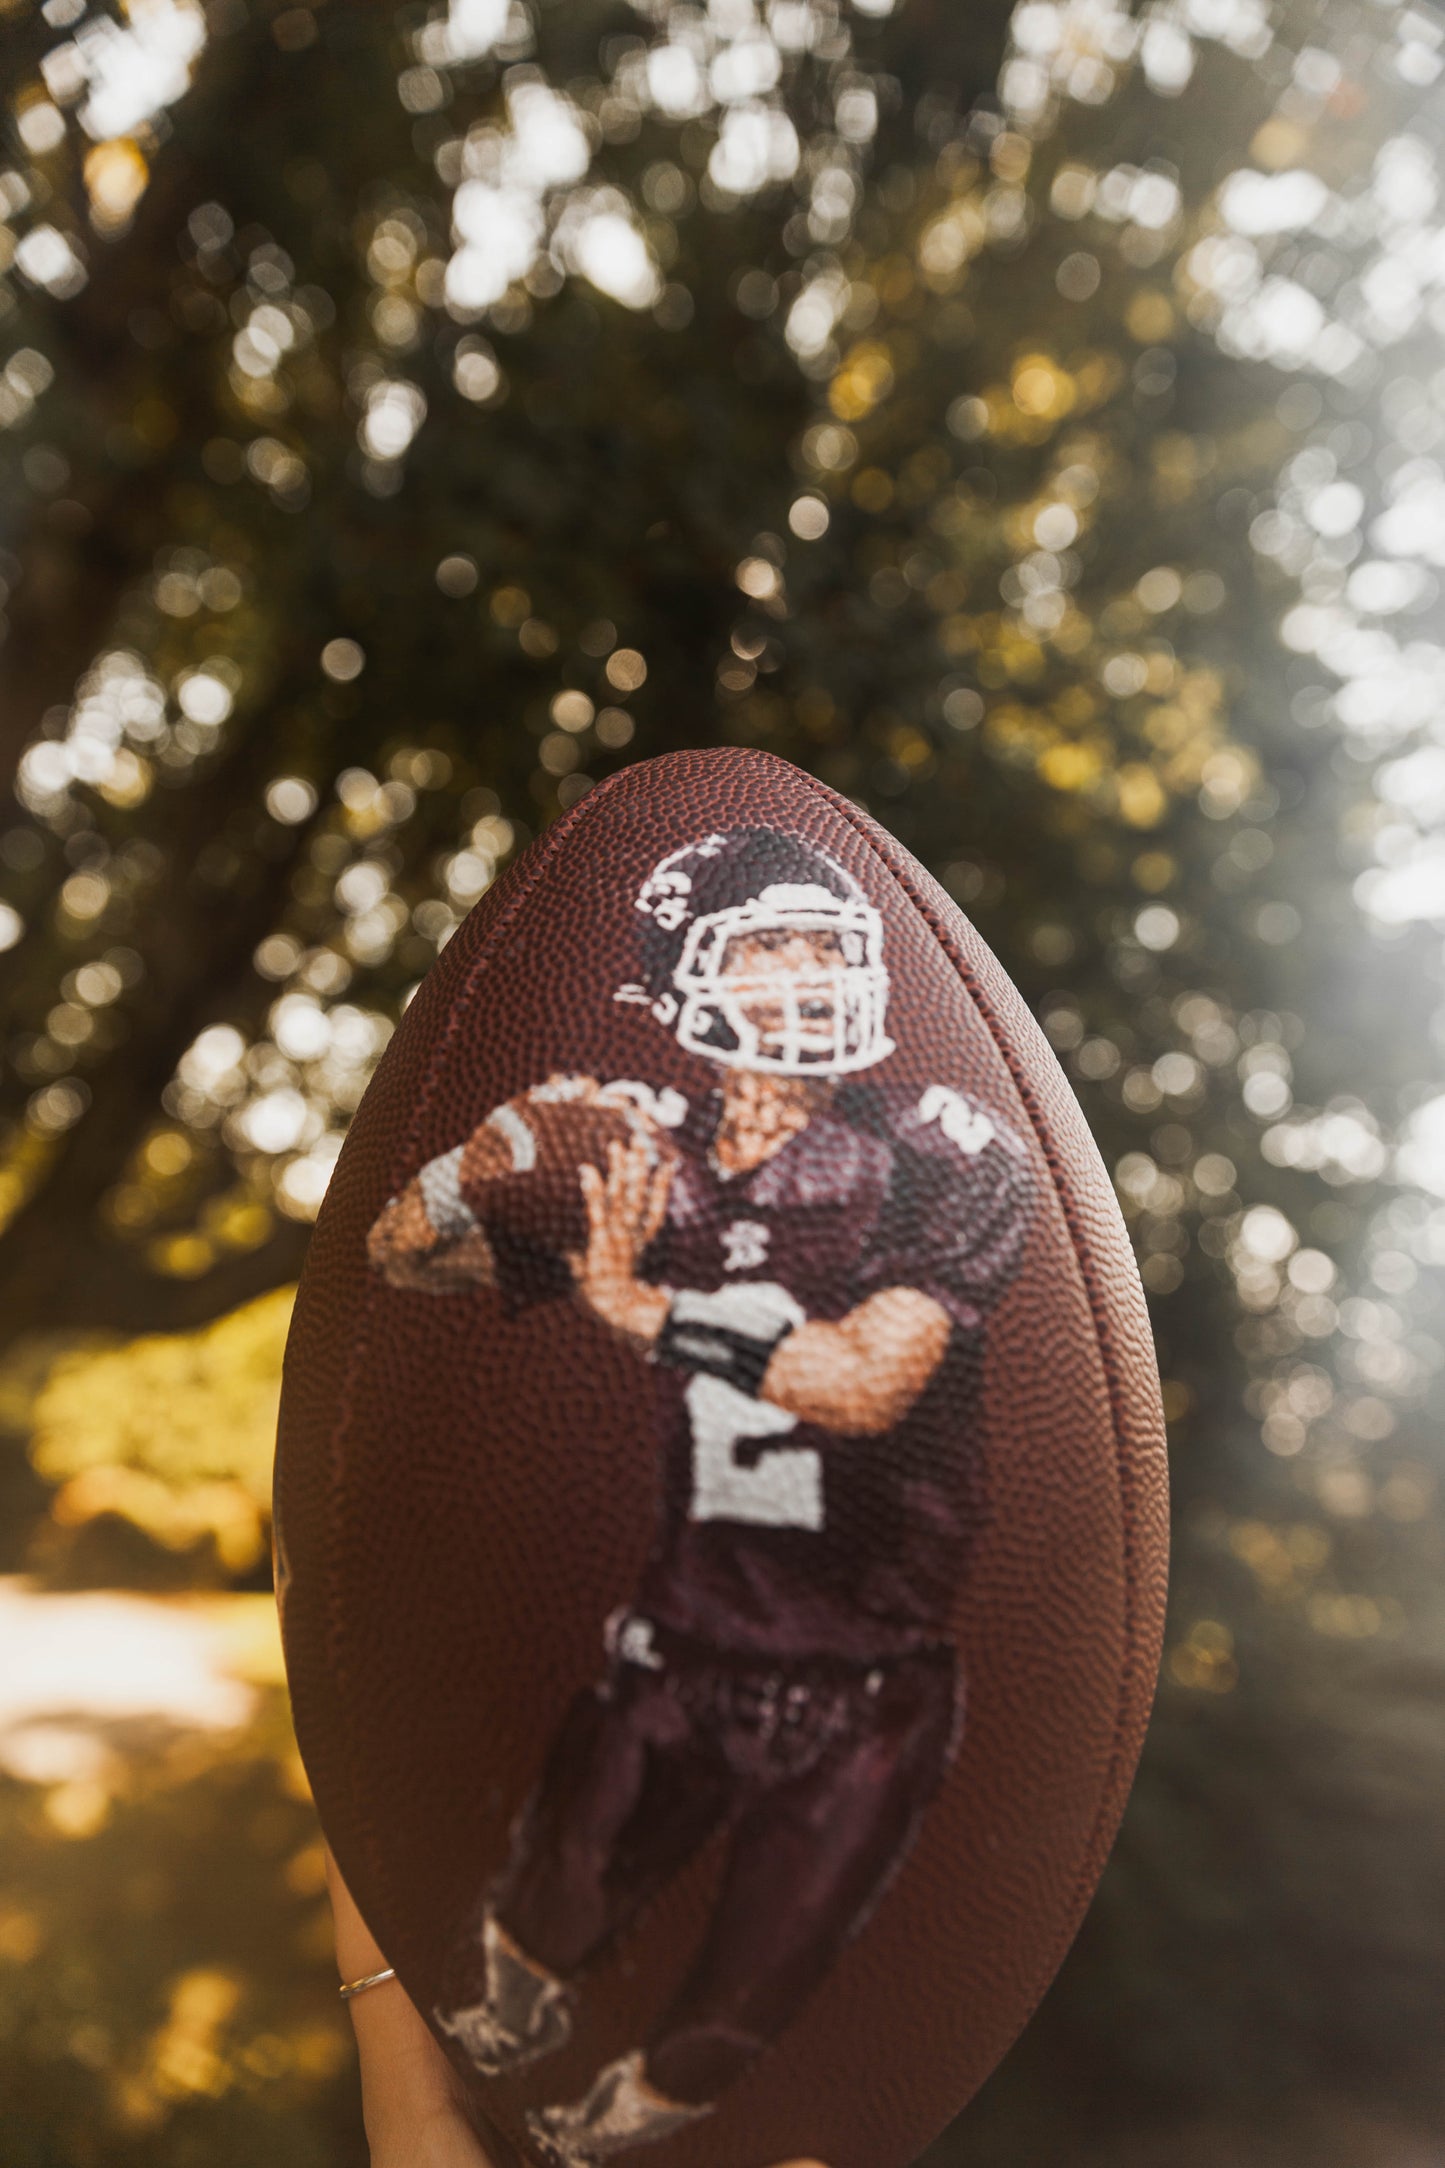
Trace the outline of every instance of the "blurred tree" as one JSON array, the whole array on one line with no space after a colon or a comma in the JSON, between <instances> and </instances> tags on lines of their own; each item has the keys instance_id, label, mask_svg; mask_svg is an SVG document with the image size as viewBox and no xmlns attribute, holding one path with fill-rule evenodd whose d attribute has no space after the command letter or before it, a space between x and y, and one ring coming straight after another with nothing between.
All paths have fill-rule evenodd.
<instances>
[{"instance_id":1,"label":"blurred tree","mask_svg":"<svg viewBox=\"0 0 1445 2168\"><path fill-rule=\"evenodd\" d=\"M585 747L587 769L716 730L709 668L732 614L733 571L760 517L784 509L788 450L807 417L812 391L781 344L755 330L756 300L814 239L797 204L832 174L847 225L877 107L835 17L800 9L786 59L789 106L761 100L780 51L738 22L660 46L684 71L656 110L631 10L552 8L532 33L498 18L474 57L402 71L408 40L384 13L224 12L129 229L82 288L29 297L65 477L53 469L15 600L9 709L26 735L52 716L21 789L52 835L39 859L27 830L15 903L28 918L78 869L52 948L26 943L18 1008L36 1036L18 1050L14 1108L32 1107L13 1182L31 1191L9 1243L8 1319L137 1325L195 1318L294 1269L325 1153L273 1195L279 1104L211 1149L193 1103L179 1130L153 1133L178 1063L212 1021L258 1037L280 986L330 1002L353 983L390 1011L456 918L436 897L438 848L462 860L450 897L467 905L509 847L582 783L581 742L548 726L557 694L581 690L606 716ZM72 731L76 637L100 651L82 690L119 765L88 790L44 746ZM79 1001L59 1069L45 1031L61 970L122 946L115 1005ZM376 1050L382 1015L368 1010L342 1053L322 1122L333 1137ZM61 138L48 155L52 216L67 192L72 223L105 180ZM957 93L969 102L995 75L1006 11L959 50ZM410 39L439 59L473 33L462 9ZM735 75L722 133L693 44ZM940 34L922 19L901 42L899 60L926 71ZM840 136L832 106L852 95L871 109ZM897 132L923 87L891 81ZM736 194L707 177L731 139ZM527 274L464 240L474 224ZM350 947L333 956L339 909L353 922ZM647 680L640 739L627 704ZM605 291L556 267L591 265ZM503 355L468 324L506 331ZM137 1246L163 1277L135 1275ZM554 250L532 260L546 221Z\"/></svg>"},{"instance_id":2,"label":"blurred tree","mask_svg":"<svg viewBox=\"0 0 1445 2168\"><path fill-rule=\"evenodd\" d=\"M614 764L682 742L762 743L868 802L970 910L1038 1009L1116 1174L1154 1306L1180 1492L1177 1630L1137 1808L1085 1939L1039 2025L962 2129L974 2158L1059 2158L1132 2118L1334 2088L1443 2116L1433 2045L1440 1669L1432 1280L1445 1252L1429 1019L1444 795L1431 730L1445 664L1427 634L1440 544L1442 249L1435 186L1440 38L1410 8L1220 0L1125 9L1037 0L1008 12L783 0L697 9L453 0L445 13L159 1L124 22L12 10L19 165L0 179L13 250L0 411L19 445L6 719L22 811L0 836L13 939L0 1259L6 1334L183 1332L292 1277L347 1120L410 987L509 854ZM42 1384L36 1465L65 1487L38 1559L81 1572L88 1516L122 1520L202 1576L250 1570L253 1430L202 1440L206 1407L274 1343L278 1313L259 1306L208 1336L80 1357ZM126 1414L179 1361L200 1397L175 1451L133 1435Z\"/></svg>"}]
</instances>

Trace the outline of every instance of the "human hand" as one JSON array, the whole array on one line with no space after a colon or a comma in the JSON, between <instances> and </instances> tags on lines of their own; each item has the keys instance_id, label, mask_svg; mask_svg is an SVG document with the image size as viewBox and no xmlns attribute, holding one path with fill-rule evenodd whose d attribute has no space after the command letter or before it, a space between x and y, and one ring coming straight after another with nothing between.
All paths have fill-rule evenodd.
<instances>
[{"instance_id":1,"label":"human hand","mask_svg":"<svg viewBox=\"0 0 1445 2168\"><path fill-rule=\"evenodd\" d=\"M373 2168L501 2168L484 2150L463 2107L460 2083L438 2044L398 1981L393 1979L353 1997L348 2004L357 2043L364 2123ZM327 1848L327 1872L334 1919L337 1962L343 1980L361 1979L386 1967L387 1961L363 1920Z\"/></svg>"},{"instance_id":2,"label":"human hand","mask_svg":"<svg viewBox=\"0 0 1445 2168\"><path fill-rule=\"evenodd\" d=\"M670 1298L665 1290L637 1279L638 1262L662 1224L673 1170L670 1161L654 1159L644 1138L637 1137L629 1144L609 1147L607 1176L589 1163L582 1165L579 1176L587 1220L587 1248L569 1258L580 1301L612 1329L647 1347L655 1340L667 1315Z\"/></svg>"},{"instance_id":3,"label":"human hand","mask_svg":"<svg viewBox=\"0 0 1445 2168\"><path fill-rule=\"evenodd\" d=\"M478 2136L464 2105L460 2080L399 1982L394 1979L351 1998L349 2006L358 2047L364 2121L372 2168L520 2168L519 2156L501 2141L490 2151ZM387 1961L363 1920L328 1850L327 1871L335 1924L337 1962L343 1980L359 1979L385 1968ZM819 2162L799 2160L781 2164L781 2168L823 2168Z\"/></svg>"}]
</instances>

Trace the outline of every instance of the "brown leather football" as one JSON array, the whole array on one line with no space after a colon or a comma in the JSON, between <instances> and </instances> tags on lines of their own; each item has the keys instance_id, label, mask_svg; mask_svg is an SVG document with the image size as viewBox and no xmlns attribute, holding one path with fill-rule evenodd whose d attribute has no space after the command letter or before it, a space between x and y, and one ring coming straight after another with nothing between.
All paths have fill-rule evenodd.
<instances>
[{"instance_id":1,"label":"brown leather football","mask_svg":"<svg viewBox=\"0 0 1445 2168\"><path fill-rule=\"evenodd\" d=\"M287 1352L277 1470L277 1571L297 1730L325 1830L365 1918L493 2129L550 2168L755 2168L802 2157L838 2168L902 2168L973 2093L1025 2022L1076 1931L1122 1812L1151 1698L1162 1626L1167 1544L1163 1429L1148 1317L1114 1192L1069 1087L1022 1001L966 919L909 855L851 803L768 754L683 752L615 775L563 815L469 916L412 1002L357 1115L319 1221Z\"/></svg>"}]
</instances>

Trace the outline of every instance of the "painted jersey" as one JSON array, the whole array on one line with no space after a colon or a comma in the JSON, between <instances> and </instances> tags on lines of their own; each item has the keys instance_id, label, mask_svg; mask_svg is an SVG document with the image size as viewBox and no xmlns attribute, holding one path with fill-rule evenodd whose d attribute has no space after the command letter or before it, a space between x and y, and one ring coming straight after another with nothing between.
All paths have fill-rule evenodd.
<instances>
[{"instance_id":1,"label":"painted jersey","mask_svg":"<svg viewBox=\"0 0 1445 2168\"><path fill-rule=\"evenodd\" d=\"M894 1429L870 1436L838 1436L711 1376L655 1367L664 1445L664 1496L658 1540L635 1603L643 1617L712 1646L789 1657L828 1653L864 1659L898 1653L944 1636L967 1552L983 1511L979 1410L984 1316L1016 1269L1027 1222L1024 1149L994 1117L946 1086L907 1090L852 1085L769 1160L749 1173L726 1177L709 1156L720 1107L715 1096L694 1109L673 1138L682 1147L663 1226L642 1262L642 1277L688 1295L691 1313L765 1337L808 1319L836 1321L882 1289L914 1288L942 1306L953 1326L945 1356L918 1400Z\"/></svg>"}]
</instances>

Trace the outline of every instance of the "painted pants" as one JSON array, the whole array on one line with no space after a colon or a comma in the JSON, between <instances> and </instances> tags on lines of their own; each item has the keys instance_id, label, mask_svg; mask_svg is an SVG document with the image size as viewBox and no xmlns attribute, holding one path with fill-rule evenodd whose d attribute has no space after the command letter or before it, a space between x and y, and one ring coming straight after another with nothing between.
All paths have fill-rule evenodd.
<instances>
[{"instance_id":1,"label":"painted pants","mask_svg":"<svg viewBox=\"0 0 1445 2168\"><path fill-rule=\"evenodd\" d=\"M954 1651L941 1645L865 1668L829 1659L775 1665L649 1634L644 1662L615 1657L606 1680L576 1697L557 1739L539 1786L523 1815L493 1905L501 1924L528 1956L565 1980L589 1963L722 1823L731 1835L710 1921L693 1967L647 2042L646 2076L666 2097L690 2104L712 2101L783 2031L862 1925L906 1851L958 1739L961 1697Z\"/></svg>"}]
</instances>

